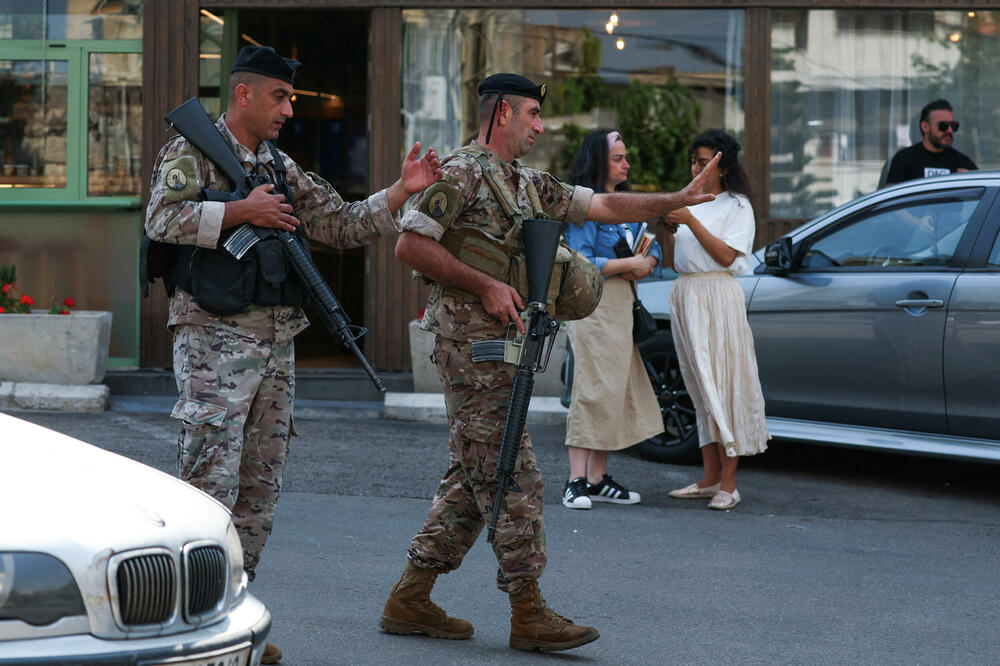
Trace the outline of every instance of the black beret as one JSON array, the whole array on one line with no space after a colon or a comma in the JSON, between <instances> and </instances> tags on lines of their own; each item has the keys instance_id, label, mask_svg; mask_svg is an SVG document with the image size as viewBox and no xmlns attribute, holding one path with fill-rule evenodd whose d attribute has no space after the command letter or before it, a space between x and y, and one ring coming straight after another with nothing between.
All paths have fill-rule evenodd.
<instances>
[{"instance_id":1,"label":"black beret","mask_svg":"<svg viewBox=\"0 0 1000 666\"><path fill-rule=\"evenodd\" d=\"M480 96L490 93L510 94L532 98L542 103L546 94L546 84L537 85L529 79L520 75L509 73L496 73L483 80L478 89Z\"/></svg>"},{"instance_id":2,"label":"black beret","mask_svg":"<svg viewBox=\"0 0 1000 666\"><path fill-rule=\"evenodd\" d=\"M302 66L297 60L281 57L271 46L258 46L248 45L241 49L233 66L231 72L246 71L281 80L293 85L293 78L297 69Z\"/></svg>"}]
</instances>

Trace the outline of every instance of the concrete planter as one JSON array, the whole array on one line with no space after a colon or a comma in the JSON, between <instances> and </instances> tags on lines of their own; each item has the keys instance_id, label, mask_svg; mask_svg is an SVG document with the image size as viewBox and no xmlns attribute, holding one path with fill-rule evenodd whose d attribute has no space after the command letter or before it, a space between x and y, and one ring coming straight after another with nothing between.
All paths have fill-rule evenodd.
<instances>
[{"instance_id":1,"label":"concrete planter","mask_svg":"<svg viewBox=\"0 0 1000 666\"><path fill-rule=\"evenodd\" d=\"M420 320L412 320L409 324L409 335L414 389L415 393L441 393L443 389L436 368L429 359L434 347L434 335L419 328ZM567 337L566 326L562 326L557 335L546 372L535 375L533 396L561 396L562 386L560 374L562 365L567 355Z\"/></svg>"},{"instance_id":2,"label":"concrete planter","mask_svg":"<svg viewBox=\"0 0 1000 666\"><path fill-rule=\"evenodd\" d=\"M27 382L64 385L78 385L99 384L104 378L107 364L112 318L112 313L107 311L76 311L69 315L35 314L0 314L0 382Z\"/></svg>"}]
</instances>

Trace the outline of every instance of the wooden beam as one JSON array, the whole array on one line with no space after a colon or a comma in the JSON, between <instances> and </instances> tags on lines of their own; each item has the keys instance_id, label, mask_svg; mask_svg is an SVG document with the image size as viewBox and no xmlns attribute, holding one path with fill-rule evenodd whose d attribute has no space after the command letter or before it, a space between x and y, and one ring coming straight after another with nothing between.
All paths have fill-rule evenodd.
<instances>
[{"instance_id":1,"label":"wooden beam","mask_svg":"<svg viewBox=\"0 0 1000 666\"><path fill-rule=\"evenodd\" d=\"M771 37L771 10L767 8L754 8L746 11L746 51L744 93L745 125L744 146L744 164L753 192L753 205L757 223L755 248L771 240L768 224L770 188L770 131L771 65L770 61Z\"/></svg>"},{"instance_id":2,"label":"wooden beam","mask_svg":"<svg viewBox=\"0 0 1000 666\"><path fill-rule=\"evenodd\" d=\"M400 8L378 7L370 13L368 80L369 191L376 191L391 184L398 178L403 150L401 113L402 17ZM370 330L365 340L365 351L373 365L381 371L405 371L410 369L408 323L423 306L427 293L421 284L412 280L410 268L394 258L396 236L381 239L366 248L365 273L366 288L364 321Z\"/></svg>"},{"instance_id":3,"label":"wooden beam","mask_svg":"<svg viewBox=\"0 0 1000 666\"><path fill-rule=\"evenodd\" d=\"M145 218L145 211L149 198L149 186L155 158L168 136L163 118L166 113L186 99L197 94L199 41L198 0L147 0L143 9L143 99L142 162L147 175L143 182L141 218ZM140 297L140 366L162 368L173 366L171 336L166 329L167 313L167 300L161 284L151 285L149 298Z\"/></svg>"}]
</instances>

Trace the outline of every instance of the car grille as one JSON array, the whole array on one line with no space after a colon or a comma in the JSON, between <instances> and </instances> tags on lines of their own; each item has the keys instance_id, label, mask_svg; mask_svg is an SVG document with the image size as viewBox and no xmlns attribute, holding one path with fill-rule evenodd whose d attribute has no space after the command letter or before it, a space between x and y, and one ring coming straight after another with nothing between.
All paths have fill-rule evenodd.
<instances>
[{"instance_id":1,"label":"car grille","mask_svg":"<svg viewBox=\"0 0 1000 666\"><path fill-rule=\"evenodd\" d=\"M164 554L150 554L130 558L120 563L117 573L120 615L125 625L139 625L165 622L171 616L176 604L176 574L172 558Z\"/></svg>"},{"instance_id":2,"label":"car grille","mask_svg":"<svg viewBox=\"0 0 1000 666\"><path fill-rule=\"evenodd\" d=\"M188 621L199 621L218 610L225 597L228 574L225 552L217 545L204 545L184 548L182 556L182 575L177 571L176 559L164 552L148 552L123 559L119 562L115 573L119 602L119 613L121 624L130 627L166 623L174 619L178 608L178 593L182 592L184 618Z\"/></svg>"},{"instance_id":3,"label":"car grille","mask_svg":"<svg viewBox=\"0 0 1000 666\"><path fill-rule=\"evenodd\" d=\"M214 546L204 546L192 549L186 558L187 604L187 616L197 616L215 608L224 596L227 576L225 556L221 548Z\"/></svg>"}]
</instances>

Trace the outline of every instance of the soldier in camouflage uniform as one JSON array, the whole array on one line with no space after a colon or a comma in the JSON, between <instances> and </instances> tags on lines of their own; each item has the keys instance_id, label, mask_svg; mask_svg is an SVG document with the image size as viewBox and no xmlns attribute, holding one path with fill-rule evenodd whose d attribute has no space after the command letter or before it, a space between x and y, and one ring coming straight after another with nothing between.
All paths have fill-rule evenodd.
<instances>
[{"instance_id":1,"label":"soldier in camouflage uniform","mask_svg":"<svg viewBox=\"0 0 1000 666\"><path fill-rule=\"evenodd\" d=\"M253 581L261 550L270 533L291 434L294 387L293 337L309 325L300 306L251 304L236 314L214 314L200 304L198 296L178 286L170 299L168 326L174 336L173 364L180 397L171 415L180 421L179 476L224 503L230 509L244 549L244 568ZM283 161L294 202L295 217L283 196L272 193L274 185L257 186L244 201L203 202L196 200L200 189L229 190L232 186L222 172L183 137L175 136L160 151L154 166L145 230L152 241L215 249L224 230L242 222L294 232L300 225L309 239L338 248L356 247L398 230L398 210L408 197L441 178L440 164L432 148L418 161L419 143L407 157L400 180L363 201L347 204L328 183L315 174L305 172L283 152L272 153L267 142L276 138L284 121L292 116L293 76L300 63L280 56L269 47L244 47L231 73L228 111L215 124L246 169L265 168L274 177L274 154ZM275 663L281 652L270 643L263 663Z\"/></svg>"},{"instance_id":2,"label":"soldier in camouflage uniform","mask_svg":"<svg viewBox=\"0 0 1000 666\"><path fill-rule=\"evenodd\" d=\"M525 166L516 159L527 153L543 129L539 116L546 89L517 74L498 74L487 78L479 87L481 128L477 140L443 159L444 180L426 189L416 206L404 216L395 255L434 283L421 327L437 334L432 358L442 376L449 423L449 467L437 491L423 528L412 540L404 573L391 591L379 623L384 630L405 635L416 631L440 638L468 638L475 632L469 621L450 617L428 598L437 575L457 568L491 515L495 495L497 462L507 404L517 366L493 361L473 363L470 342L504 337L508 323L525 332L519 312L524 309L527 286L520 273L521 220L540 213L581 226L586 219L607 223L656 218L673 209L713 199L701 192L701 177L676 194L601 193L568 185L548 174ZM543 485L529 437L525 432L515 466L516 478L522 489L509 492L499 517L493 546L499 564L497 587L509 594L512 608L510 646L517 649L564 650L596 640L597 629L577 625L548 608L536 583L547 561L542 513ZM588 314L599 301L601 279L595 268L578 279L570 279L575 257L568 258L555 291L555 318L579 318Z\"/></svg>"}]
</instances>

